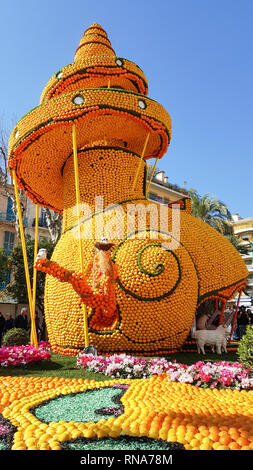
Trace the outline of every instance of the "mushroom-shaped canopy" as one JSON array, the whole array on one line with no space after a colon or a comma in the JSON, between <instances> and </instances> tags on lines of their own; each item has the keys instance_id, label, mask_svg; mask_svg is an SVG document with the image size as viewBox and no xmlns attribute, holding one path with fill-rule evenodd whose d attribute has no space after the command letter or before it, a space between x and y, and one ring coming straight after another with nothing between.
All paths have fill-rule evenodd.
<instances>
[{"instance_id":1,"label":"mushroom-shaped canopy","mask_svg":"<svg viewBox=\"0 0 253 470\"><path fill-rule=\"evenodd\" d=\"M161 158L167 150L171 136L171 119L166 110L155 101L147 97L147 82L143 73L137 65L125 59L116 56L106 33L100 25L95 24L86 30L75 53L75 61L59 71L50 79L41 96L41 104L32 110L19 121L11 134L9 141L9 170L15 169L19 185L33 201L62 213L63 206L63 188L62 169L66 161L73 152L72 141L72 127L74 121L77 129L77 149L93 147L94 143L114 147L125 148L141 156L148 133L149 139L145 148L144 159L153 158Z\"/></svg>"}]
</instances>

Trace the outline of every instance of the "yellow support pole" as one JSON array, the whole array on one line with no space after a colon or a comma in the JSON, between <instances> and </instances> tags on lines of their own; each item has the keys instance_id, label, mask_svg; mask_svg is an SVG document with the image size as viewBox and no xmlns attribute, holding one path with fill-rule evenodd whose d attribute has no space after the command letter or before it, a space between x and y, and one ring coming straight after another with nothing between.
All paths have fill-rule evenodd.
<instances>
[{"instance_id":1,"label":"yellow support pole","mask_svg":"<svg viewBox=\"0 0 253 470\"><path fill-rule=\"evenodd\" d=\"M32 292L33 296L33 309L32 313L33 317L33 324L32 322L33 327L31 330L31 344L35 344L34 345L37 349L38 347L36 328L35 317L36 297L36 287L37 275L37 271L34 267L33 270L33 288ZM39 216L39 204L36 204L36 209L35 226L35 230L34 251L34 263L35 265L38 249L38 236Z\"/></svg>"},{"instance_id":2,"label":"yellow support pole","mask_svg":"<svg viewBox=\"0 0 253 470\"><path fill-rule=\"evenodd\" d=\"M14 184L14 188L16 201L18 213L18 219L20 231L20 235L22 247L24 264L26 281L28 297L30 314L31 318L31 329L36 332L33 315L33 303L31 287L30 279L29 274L29 270L27 256L27 255L24 232L22 215L18 190L16 174L15 170L13 170L12 173L13 180Z\"/></svg>"},{"instance_id":3,"label":"yellow support pole","mask_svg":"<svg viewBox=\"0 0 253 470\"><path fill-rule=\"evenodd\" d=\"M153 177L156 166L158 161L158 156L157 158L153 168L149 181L146 189L146 194L148 194L149 187Z\"/></svg>"},{"instance_id":4,"label":"yellow support pole","mask_svg":"<svg viewBox=\"0 0 253 470\"><path fill-rule=\"evenodd\" d=\"M151 133L148 133L145 141L141 157L137 170L133 184L132 191L133 192L135 188L137 180L140 170L141 164L143 160L145 152L148 142L150 134Z\"/></svg>"},{"instance_id":5,"label":"yellow support pole","mask_svg":"<svg viewBox=\"0 0 253 470\"><path fill-rule=\"evenodd\" d=\"M81 235L80 212L80 200L79 179L78 162L77 155L76 132L76 128L75 123L73 123L72 130L73 151L74 161L75 182L76 194L76 201L78 213L78 220L79 242L79 252L81 268L81 272L83 273L84 271L84 267L82 250ZM87 316L86 307L83 303L82 305L84 316L84 327L85 343L85 347L89 346L88 329Z\"/></svg>"}]
</instances>

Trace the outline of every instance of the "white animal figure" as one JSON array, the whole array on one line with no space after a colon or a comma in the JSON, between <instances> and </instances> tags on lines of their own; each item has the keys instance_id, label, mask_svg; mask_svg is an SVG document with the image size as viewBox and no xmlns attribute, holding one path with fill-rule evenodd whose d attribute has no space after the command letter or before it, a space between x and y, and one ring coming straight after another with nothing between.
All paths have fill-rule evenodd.
<instances>
[{"instance_id":1,"label":"white animal figure","mask_svg":"<svg viewBox=\"0 0 253 470\"><path fill-rule=\"evenodd\" d=\"M36 260L41 259L46 259L47 257L47 250L45 249L40 249L37 255Z\"/></svg>"},{"instance_id":2,"label":"white animal figure","mask_svg":"<svg viewBox=\"0 0 253 470\"><path fill-rule=\"evenodd\" d=\"M214 346L216 346L216 350L219 355L222 351L227 352L226 345L227 341L227 337L229 334L228 328L224 325L220 325L214 330L196 330L194 334L194 338L196 339L198 353L202 352L204 355L205 353L204 345L208 345L212 347L212 351L214 351Z\"/></svg>"}]
</instances>

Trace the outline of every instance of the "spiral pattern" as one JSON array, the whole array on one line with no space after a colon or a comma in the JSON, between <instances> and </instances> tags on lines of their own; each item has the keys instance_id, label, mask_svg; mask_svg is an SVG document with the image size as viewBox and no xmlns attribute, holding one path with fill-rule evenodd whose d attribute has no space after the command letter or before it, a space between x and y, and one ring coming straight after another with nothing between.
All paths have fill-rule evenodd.
<instances>
[{"instance_id":1,"label":"spiral pattern","mask_svg":"<svg viewBox=\"0 0 253 470\"><path fill-rule=\"evenodd\" d=\"M121 275L118 281L119 286L129 295L139 300L146 301L159 301L171 295L177 287L181 279L181 270L179 258L173 251L163 246L162 243L148 243L143 240L135 240L126 237L119 245L116 250L113 259L119 267ZM128 272L127 265L130 263L135 272L137 277L134 282L132 274ZM152 290L152 296L149 295Z\"/></svg>"}]
</instances>

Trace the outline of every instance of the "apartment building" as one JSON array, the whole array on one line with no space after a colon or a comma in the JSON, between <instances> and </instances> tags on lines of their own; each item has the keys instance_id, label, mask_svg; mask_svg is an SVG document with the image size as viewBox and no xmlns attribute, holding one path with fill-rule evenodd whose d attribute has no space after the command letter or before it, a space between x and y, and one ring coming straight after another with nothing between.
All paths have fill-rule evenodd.
<instances>
[{"instance_id":1,"label":"apartment building","mask_svg":"<svg viewBox=\"0 0 253 470\"><path fill-rule=\"evenodd\" d=\"M247 290L248 295L242 295L240 303L247 306L252 307L251 303L253 299L253 217L245 218L241 218L237 213L232 216L233 220L233 228L234 232L240 239L242 244L248 246L249 250L249 255L242 255L249 272Z\"/></svg>"},{"instance_id":2,"label":"apartment building","mask_svg":"<svg viewBox=\"0 0 253 470\"><path fill-rule=\"evenodd\" d=\"M186 195L186 191L181 193L177 185L171 185L168 181L168 177L166 176L164 171L158 171L152 179L147 196L148 199L162 204L166 204L177 201Z\"/></svg>"}]
</instances>

